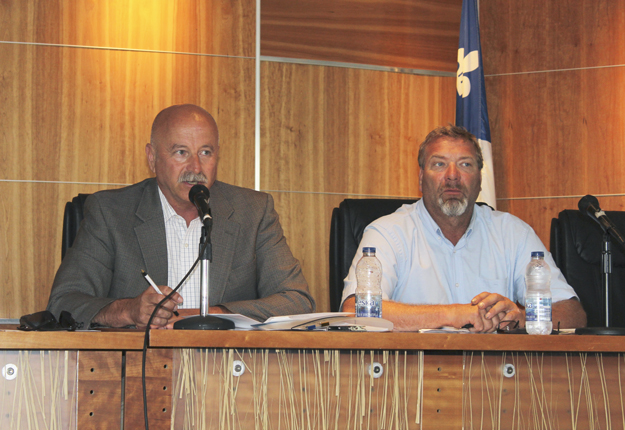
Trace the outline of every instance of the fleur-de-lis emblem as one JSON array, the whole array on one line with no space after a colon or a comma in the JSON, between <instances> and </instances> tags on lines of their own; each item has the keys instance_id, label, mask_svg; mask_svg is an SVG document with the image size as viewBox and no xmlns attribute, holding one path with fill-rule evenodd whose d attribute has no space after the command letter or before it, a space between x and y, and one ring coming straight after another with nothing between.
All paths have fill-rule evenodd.
<instances>
[{"instance_id":1,"label":"fleur-de-lis emblem","mask_svg":"<svg viewBox=\"0 0 625 430\"><path fill-rule=\"evenodd\" d=\"M469 78L463 74L476 70L479 66L479 56L477 50L471 51L468 55L464 56L464 48L460 48L458 51L458 60L457 83L457 91L460 96L464 98L468 96L471 90L471 84Z\"/></svg>"}]
</instances>

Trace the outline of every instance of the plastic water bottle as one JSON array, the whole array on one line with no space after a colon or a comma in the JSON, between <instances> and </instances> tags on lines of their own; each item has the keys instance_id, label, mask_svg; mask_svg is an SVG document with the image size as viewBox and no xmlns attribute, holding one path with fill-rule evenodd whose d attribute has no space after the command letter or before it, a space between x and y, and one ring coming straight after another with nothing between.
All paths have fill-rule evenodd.
<instances>
[{"instance_id":1,"label":"plastic water bottle","mask_svg":"<svg viewBox=\"0 0 625 430\"><path fill-rule=\"evenodd\" d=\"M356 306L356 317L382 317L382 292L381 287L382 267L380 262L375 255L376 247L364 247L362 251L364 256L357 262L356 270L357 286L355 294Z\"/></svg>"},{"instance_id":2,"label":"plastic water bottle","mask_svg":"<svg viewBox=\"0 0 625 430\"><path fill-rule=\"evenodd\" d=\"M526 329L529 334L549 335L552 330L552 297L550 289L551 271L549 266L544 259L544 252L540 251L531 252L531 259L526 268L525 278L526 286L526 296L525 300L526 314Z\"/></svg>"}]
</instances>

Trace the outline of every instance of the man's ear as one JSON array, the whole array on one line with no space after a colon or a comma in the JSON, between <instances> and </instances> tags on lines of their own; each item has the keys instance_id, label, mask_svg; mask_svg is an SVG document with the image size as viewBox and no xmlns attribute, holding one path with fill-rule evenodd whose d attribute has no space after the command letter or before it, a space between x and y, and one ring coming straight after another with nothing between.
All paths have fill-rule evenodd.
<instances>
[{"instance_id":1,"label":"man's ear","mask_svg":"<svg viewBox=\"0 0 625 430\"><path fill-rule=\"evenodd\" d=\"M149 167L152 172L155 173L155 159L156 157L155 150L151 143L147 143L145 149L146 155Z\"/></svg>"},{"instance_id":2,"label":"man's ear","mask_svg":"<svg viewBox=\"0 0 625 430\"><path fill-rule=\"evenodd\" d=\"M419 174L419 189L421 193L423 192L422 187L423 171L424 170L420 169Z\"/></svg>"}]
</instances>

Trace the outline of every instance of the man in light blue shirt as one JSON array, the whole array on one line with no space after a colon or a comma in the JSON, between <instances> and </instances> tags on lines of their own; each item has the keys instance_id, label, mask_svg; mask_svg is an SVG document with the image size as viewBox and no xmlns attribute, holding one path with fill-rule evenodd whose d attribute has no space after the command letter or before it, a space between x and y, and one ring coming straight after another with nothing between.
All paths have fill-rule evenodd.
<instances>
[{"instance_id":1,"label":"man in light blue shirt","mask_svg":"<svg viewBox=\"0 0 625 430\"><path fill-rule=\"evenodd\" d=\"M419 150L421 200L411 205L405 205L393 214L380 218L367 227L359 247L373 246L382 264L383 317L394 322L396 329L412 330L445 326L460 327L471 325L471 331L488 332L508 325L510 321L519 321L524 327L525 315L523 308L525 290L524 271L533 251L543 251L552 270L553 319L554 327L580 327L586 324L585 313L573 289L569 286L542 243L531 227L515 216L475 204L481 187L482 154L476 138L464 129L454 126L437 128L428 135ZM345 282L343 310L354 310L355 266L361 256L357 252Z\"/></svg>"}]
</instances>

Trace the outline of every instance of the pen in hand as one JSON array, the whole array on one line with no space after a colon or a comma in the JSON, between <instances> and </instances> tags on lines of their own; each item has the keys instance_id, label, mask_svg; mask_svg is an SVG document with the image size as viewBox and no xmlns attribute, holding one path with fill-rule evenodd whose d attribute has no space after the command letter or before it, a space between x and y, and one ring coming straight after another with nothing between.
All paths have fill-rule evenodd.
<instances>
[{"instance_id":1,"label":"pen in hand","mask_svg":"<svg viewBox=\"0 0 625 430\"><path fill-rule=\"evenodd\" d=\"M146 280L158 294L163 295L164 295L148 274L142 268L141 273ZM177 316L179 316L179 314L176 310L172 312Z\"/></svg>"}]
</instances>

